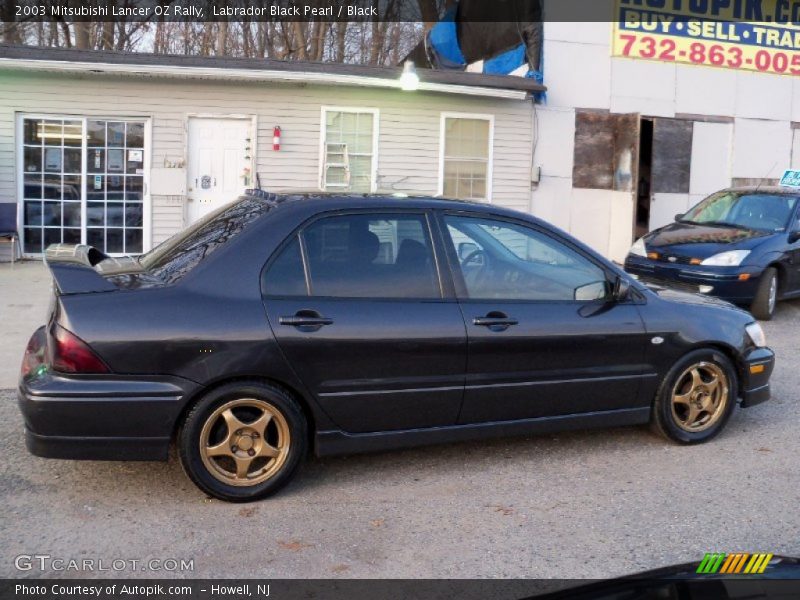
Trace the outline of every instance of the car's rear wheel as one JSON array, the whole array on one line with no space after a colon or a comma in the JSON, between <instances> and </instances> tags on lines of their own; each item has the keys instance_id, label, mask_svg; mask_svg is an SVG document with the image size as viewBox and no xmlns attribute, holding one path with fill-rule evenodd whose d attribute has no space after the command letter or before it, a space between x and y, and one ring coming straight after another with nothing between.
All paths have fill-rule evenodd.
<instances>
[{"instance_id":1,"label":"car's rear wheel","mask_svg":"<svg viewBox=\"0 0 800 600\"><path fill-rule=\"evenodd\" d=\"M767 321L772 319L777 304L778 290L779 283L777 270L773 267L768 267L763 273L760 279L755 297L751 305L751 313L758 319Z\"/></svg>"},{"instance_id":2,"label":"car's rear wheel","mask_svg":"<svg viewBox=\"0 0 800 600\"><path fill-rule=\"evenodd\" d=\"M302 410L291 396L279 388L258 382L235 382L211 391L198 402L187 415L178 437L179 454L184 470L197 486L211 496L228 501L248 501L263 498L276 492L292 479L307 448L307 426Z\"/></svg>"},{"instance_id":3,"label":"car's rear wheel","mask_svg":"<svg viewBox=\"0 0 800 600\"><path fill-rule=\"evenodd\" d=\"M677 362L666 376L660 387L653 407L652 424L656 431L670 439L685 444L701 443L712 439L723 429L734 409L737 396L737 381L734 369L729 359L717 350L699 350L690 353Z\"/></svg>"}]
</instances>

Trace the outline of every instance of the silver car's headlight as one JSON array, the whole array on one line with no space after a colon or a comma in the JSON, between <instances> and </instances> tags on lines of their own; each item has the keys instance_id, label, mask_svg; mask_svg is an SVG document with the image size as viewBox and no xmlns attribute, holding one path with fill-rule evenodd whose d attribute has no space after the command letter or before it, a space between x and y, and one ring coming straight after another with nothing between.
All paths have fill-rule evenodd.
<instances>
[{"instance_id":1,"label":"silver car's headlight","mask_svg":"<svg viewBox=\"0 0 800 600\"><path fill-rule=\"evenodd\" d=\"M647 257L647 252L645 244L643 238L640 238L632 245L629 251L629 254L642 257Z\"/></svg>"},{"instance_id":2,"label":"silver car's headlight","mask_svg":"<svg viewBox=\"0 0 800 600\"><path fill-rule=\"evenodd\" d=\"M753 322L745 327L747 335L748 335L756 347L766 347L766 338L763 330L759 323Z\"/></svg>"},{"instance_id":3,"label":"silver car's headlight","mask_svg":"<svg viewBox=\"0 0 800 600\"><path fill-rule=\"evenodd\" d=\"M749 254L750 250L733 250L714 255L702 261L701 264L708 266L739 266Z\"/></svg>"}]
</instances>

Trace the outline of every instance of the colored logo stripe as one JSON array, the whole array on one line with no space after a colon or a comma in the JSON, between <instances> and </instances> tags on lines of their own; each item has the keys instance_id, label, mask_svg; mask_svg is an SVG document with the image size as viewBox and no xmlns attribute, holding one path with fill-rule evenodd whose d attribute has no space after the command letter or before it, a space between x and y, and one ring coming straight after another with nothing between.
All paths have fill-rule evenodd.
<instances>
[{"instance_id":1,"label":"colored logo stripe","mask_svg":"<svg viewBox=\"0 0 800 600\"><path fill-rule=\"evenodd\" d=\"M731 554L721 553L706 553L703 559L697 569L696 573L701 574L714 574L718 573L723 574L763 574L774 554L769 553L758 553L754 554L744 553L735 553Z\"/></svg>"}]
</instances>

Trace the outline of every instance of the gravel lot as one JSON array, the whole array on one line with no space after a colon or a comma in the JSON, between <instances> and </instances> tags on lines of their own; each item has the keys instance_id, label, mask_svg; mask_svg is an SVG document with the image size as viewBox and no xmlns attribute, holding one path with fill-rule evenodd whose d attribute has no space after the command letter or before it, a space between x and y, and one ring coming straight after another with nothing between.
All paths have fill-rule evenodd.
<instances>
[{"instance_id":1,"label":"gravel lot","mask_svg":"<svg viewBox=\"0 0 800 600\"><path fill-rule=\"evenodd\" d=\"M60 558L126 559L194 559L194 571L181 574L193 577L325 578L332 577L584 578L613 576L700 558L705 551L758 551L800 555L800 425L798 333L800 329L800 302L783 303L775 320L765 325L769 342L778 354L772 402L735 413L725 433L709 445L687 448L672 445L638 427L428 448L384 454L308 461L295 481L274 499L247 505L231 505L206 498L184 476L178 463L115 463L58 461L33 458L24 449L22 422L12 390L0 391L0 577L78 574L14 570L14 557L20 554L46 554Z\"/></svg>"}]
</instances>

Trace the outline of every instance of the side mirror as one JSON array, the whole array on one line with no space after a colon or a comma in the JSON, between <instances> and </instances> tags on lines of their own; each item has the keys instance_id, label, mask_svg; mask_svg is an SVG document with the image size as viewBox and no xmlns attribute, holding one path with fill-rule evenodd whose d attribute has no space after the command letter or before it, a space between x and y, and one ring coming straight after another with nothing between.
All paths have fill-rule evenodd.
<instances>
[{"instance_id":1,"label":"side mirror","mask_svg":"<svg viewBox=\"0 0 800 600\"><path fill-rule=\"evenodd\" d=\"M459 259L463 261L466 258L471 254L480 249L475 243L467 242L463 242L458 245L458 251Z\"/></svg>"},{"instance_id":2,"label":"side mirror","mask_svg":"<svg viewBox=\"0 0 800 600\"><path fill-rule=\"evenodd\" d=\"M681 221L685 215L685 213L679 213L675 215L674 220L677 222Z\"/></svg>"},{"instance_id":3,"label":"side mirror","mask_svg":"<svg viewBox=\"0 0 800 600\"><path fill-rule=\"evenodd\" d=\"M788 239L788 244L793 244L800 240L800 230L790 232Z\"/></svg>"},{"instance_id":4,"label":"side mirror","mask_svg":"<svg viewBox=\"0 0 800 600\"><path fill-rule=\"evenodd\" d=\"M615 302L623 302L629 298L630 292L630 284L628 280L622 277L618 277L615 282L614 286L613 295Z\"/></svg>"},{"instance_id":5,"label":"side mirror","mask_svg":"<svg viewBox=\"0 0 800 600\"><path fill-rule=\"evenodd\" d=\"M608 297L609 287L607 280L591 282L576 288L574 292L574 299L577 301L592 301L603 300Z\"/></svg>"}]
</instances>

